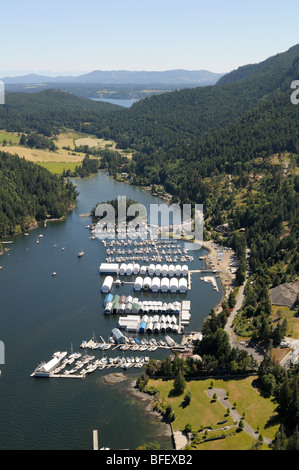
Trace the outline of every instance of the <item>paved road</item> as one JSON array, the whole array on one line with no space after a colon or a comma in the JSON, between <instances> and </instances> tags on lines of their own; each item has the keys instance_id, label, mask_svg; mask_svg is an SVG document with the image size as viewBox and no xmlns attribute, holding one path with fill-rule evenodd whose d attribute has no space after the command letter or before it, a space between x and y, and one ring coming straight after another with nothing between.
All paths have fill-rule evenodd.
<instances>
[{"instance_id":1,"label":"paved road","mask_svg":"<svg viewBox=\"0 0 299 470\"><path fill-rule=\"evenodd\" d=\"M261 352L256 350L255 348L251 348L247 346L241 345L238 341L237 335L233 332L233 322L237 314L241 308L243 303L244 297L244 291L246 283L248 279L249 273L247 272L245 281L242 286L240 286L236 299L236 304L234 308L229 317L225 326L225 330L229 336L230 342L231 347L245 350L254 357L254 358L259 364L263 360L264 356ZM249 250L247 250L247 258L249 254Z\"/></svg>"},{"instance_id":2,"label":"paved road","mask_svg":"<svg viewBox=\"0 0 299 470\"><path fill-rule=\"evenodd\" d=\"M217 398L217 399L222 405L226 410L228 407L231 409L230 414L234 421L238 422L239 423L242 418L240 414L238 413L236 409L234 409L226 397L226 392L224 389L218 388L207 389L207 395L211 398L213 398L213 396L216 392ZM249 435L253 438L257 440L259 436L259 433L249 426L247 422L243 419L244 426L243 430ZM264 438L264 443L268 445L272 445L272 440L268 439L269 438Z\"/></svg>"}]
</instances>

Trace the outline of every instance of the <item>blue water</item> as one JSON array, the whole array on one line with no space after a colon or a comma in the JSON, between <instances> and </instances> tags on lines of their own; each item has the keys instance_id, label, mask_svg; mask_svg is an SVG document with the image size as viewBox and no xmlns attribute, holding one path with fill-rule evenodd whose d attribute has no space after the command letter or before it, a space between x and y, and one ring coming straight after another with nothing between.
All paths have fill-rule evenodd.
<instances>
[{"instance_id":1,"label":"blue water","mask_svg":"<svg viewBox=\"0 0 299 470\"><path fill-rule=\"evenodd\" d=\"M94 101L99 101L106 102L120 106L127 108L130 108L134 103L138 101L137 99L120 99L102 98L93 98Z\"/></svg>"}]
</instances>

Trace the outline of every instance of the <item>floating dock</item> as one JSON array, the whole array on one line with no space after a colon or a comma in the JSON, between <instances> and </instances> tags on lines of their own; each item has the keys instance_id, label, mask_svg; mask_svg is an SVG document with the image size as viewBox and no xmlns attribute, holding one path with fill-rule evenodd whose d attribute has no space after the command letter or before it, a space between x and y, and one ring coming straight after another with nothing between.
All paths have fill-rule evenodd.
<instances>
[{"instance_id":1,"label":"floating dock","mask_svg":"<svg viewBox=\"0 0 299 470\"><path fill-rule=\"evenodd\" d=\"M93 430L93 449L94 451L98 451L99 450L98 441L98 432L97 430Z\"/></svg>"}]
</instances>

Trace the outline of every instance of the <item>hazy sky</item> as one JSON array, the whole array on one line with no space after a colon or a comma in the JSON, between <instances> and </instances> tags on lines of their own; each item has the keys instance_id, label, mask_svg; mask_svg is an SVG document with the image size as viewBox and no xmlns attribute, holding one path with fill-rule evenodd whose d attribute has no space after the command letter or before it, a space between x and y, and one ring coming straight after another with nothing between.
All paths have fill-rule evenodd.
<instances>
[{"instance_id":1,"label":"hazy sky","mask_svg":"<svg viewBox=\"0 0 299 470\"><path fill-rule=\"evenodd\" d=\"M216 72L228 72L242 65L258 62L285 50L299 42L298 27L299 0L278 1L274 0L180 0L58 0L0 0L0 37L1 41L0 56L0 76L15 72L79 73L95 70L165 70L181 68L191 70L205 69Z\"/></svg>"}]
</instances>

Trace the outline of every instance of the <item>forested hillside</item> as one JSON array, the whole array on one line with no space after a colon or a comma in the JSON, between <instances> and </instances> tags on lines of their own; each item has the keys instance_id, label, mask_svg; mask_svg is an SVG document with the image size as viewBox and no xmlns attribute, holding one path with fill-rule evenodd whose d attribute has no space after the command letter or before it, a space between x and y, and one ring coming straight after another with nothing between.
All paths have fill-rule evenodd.
<instances>
[{"instance_id":1,"label":"forested hillside","mask_svg":"<svg viewBox=\"0 0 299 470\"><path fill-rule=\"evenodd\" d=\"M130 146L143 153L151 154L153 151L162 149L171 152L176 152L180 147L201 137L205 134L221 129L240 117L264 101L272 99L277 93L289 91L292 80L297 80L299 76L299 44L286 52L278 55L258 65L256 73L248 72L235 76L235 71L225 76L214 86L182 90L148 98L135 103L132 107L109 118L98 130L98 136L108 135L118 141L121 147Z\"/></svg>"},{"instance_id":2,"label":"forested hillside","mask_svg":"<svg viewBox=\"0 0 299 470\"><path fill-rule=\"evenodd\" d=\"M120 110L123 108L104 102L97 102L83 98L58 90L47 90L37 93L6 93L6 104L0 107L0 129L4 129L15 132L29 132L34 131L45 136L50 137L54 134L58 134L61 127L67 127L79 130L85 125L88 133L88 124L98 120L106 113Z\"/></svg>"}]
</instances>

